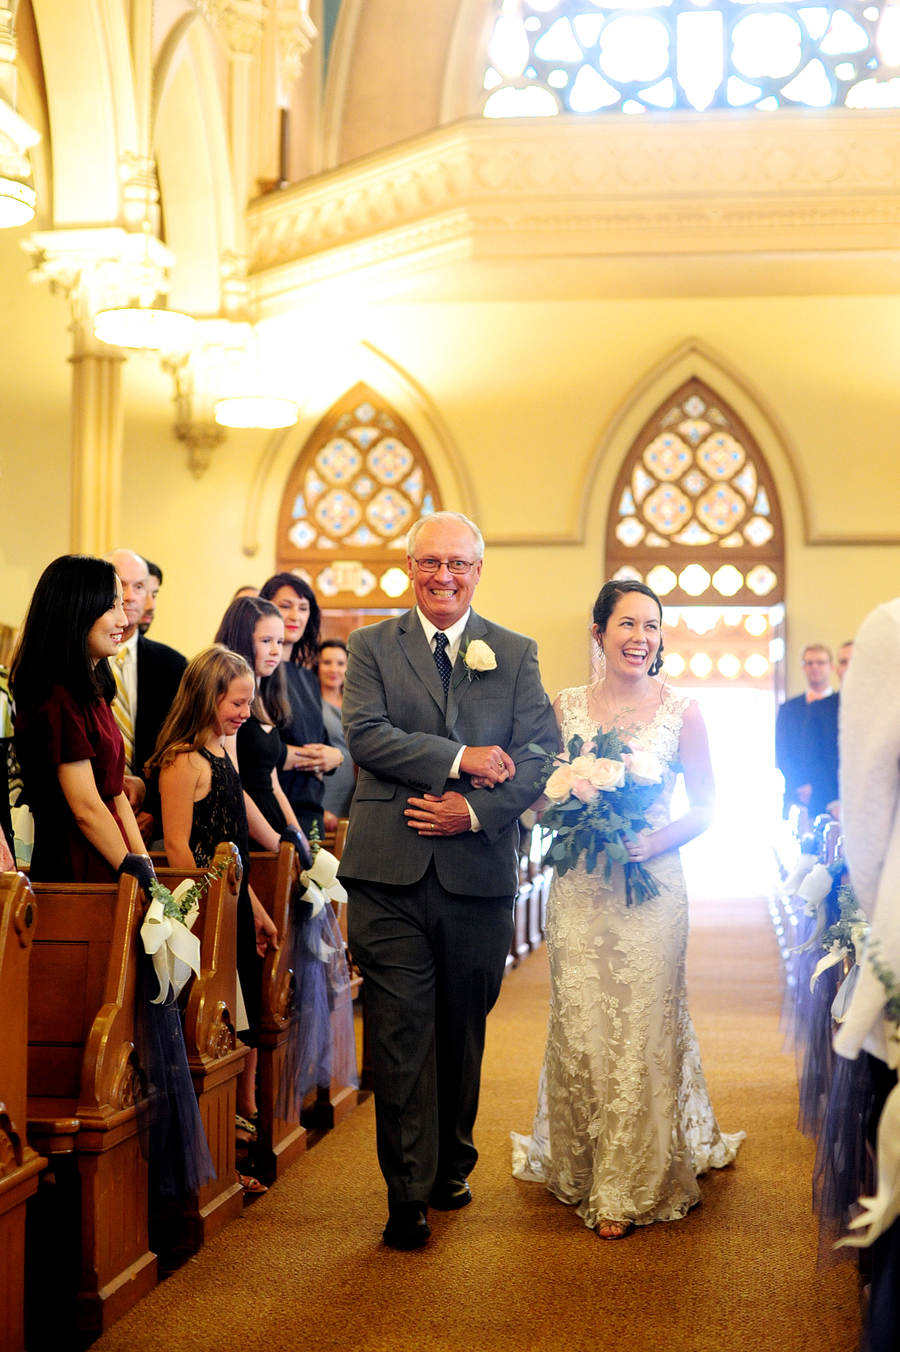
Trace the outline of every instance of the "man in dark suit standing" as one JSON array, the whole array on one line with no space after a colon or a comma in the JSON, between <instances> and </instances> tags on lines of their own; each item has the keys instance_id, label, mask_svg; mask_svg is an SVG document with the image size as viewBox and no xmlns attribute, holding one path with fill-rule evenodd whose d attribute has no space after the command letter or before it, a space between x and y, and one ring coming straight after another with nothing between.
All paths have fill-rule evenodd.
<instances>
[{"instance_id":1,"label":"man in dark suit standing","mask_svg":"<svg viewBox=\"0 0 900 1352\"><path fill-rule=\"evenodd\" d=\"M389 1219L382 1236L391 1247L413 1249L428 1241L427 1207L453 1211L472 1201L467 1178L478 1159L472 1136L477 1109L486 1017L498 997L512 935L512 908L518 882L518 816L536 799L540 757L528 743L557 750L557 725L541 683L535 642L483 619L470 606L482 570L483 540L476 526L458 513L440 512L415 523L406 548L417 606L406 614L351 634L342 713L350 754L360 770L340 872L349 894L349 947L365 978L370 1015L379 1161L388 1186Z\"/></svg>"},{"instance_id":2,"label":"man in dark suit standing","mask_svg":"<svg viewBox=\"0 0 900 1352\"><path fill-rule=\"evenodd\" d=\"M811 761L811 708L817 702L833 697L831 678L833 662L831 651L824 644L811 644L804 648L801 655L801 664L808 684L805 693L784 702L778 710L775 729L776 765L783 775L785 783L783 816L787 817L792 805L797 804L812 809L812 783L813 767Z\"/></svg>"},{"instance_id":3,"label":"man in dark suit standing","mask_svg":"<svg viewBox=\"0 0 900 1352\"><path fill-rule=\"evenodd\" d=\"M116 681L116 696L111 709L124 739L126 763L126 792L134 809L138 826L145 841L149 843L161 834L158 797L153 789L147 793L143 778L143 767L154 751L158 733L171 707L187 662L183 655L171 647L146 638L139 632L139 624L145 613L150 575L146 559L132 551L120 549L107 556L121 579L123 590L123 605L127 621L117 656L110 664Z\"/></svg>"}]
</instances>

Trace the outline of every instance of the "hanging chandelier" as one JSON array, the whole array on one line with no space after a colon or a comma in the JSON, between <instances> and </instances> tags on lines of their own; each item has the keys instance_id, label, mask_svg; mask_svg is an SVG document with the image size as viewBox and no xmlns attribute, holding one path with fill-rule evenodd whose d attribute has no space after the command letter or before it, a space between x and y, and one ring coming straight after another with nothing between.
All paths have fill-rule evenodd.
<instances>
[{"instance_id":1,"label":"hanging chandelier","mask_svg":"<svg viewBox=\"0 0 900 1352\"><path fill-rule=\"evenodd\" d=\"M0 79L0 229L25 225L34 218L36 203L36 193L29 181L31 177L31 166L26 153L40 141L40 134L16 112L12 104L3 97L3 83ZM0 59L0 77L4 72L2 59Z\"/></svg>"},{"instance_id":2,"label":"hanging chandelier","mask_svg":"<svg viewBox=\"0 0 900 1352\"><path fill-rule=\"evenodd\" d=\"M26 224L33 219L35 213L36 195L35 190L25 183L0 175L0 228L14 227Z\"/></svg>"},{"instance_id":3,"label":"hanging chandelier","mask_svg":"<svg viewBox=\"0 0 900 1352\"><path fill-rule=\"evenodd\" d=\"M136 233L127 235L130 256L122 260L125 280L117 284L118 293L132 296L133 304L112 306L99 310L95 316L94 331L98 340L110 345L133 350L164 350L170 352L187 350L197 339L196 321L190 316L179 311L166 309L156 304L158 297L167 287L166 267L174 260L152 231L149 221L144 219L141 236Z\"/></svg>"},{"instance_id":4,"label":"hanging chandelier","mask_svg":"<svg viewBox=\"0 0 900 1352\"><path fill-rule=\"evenodd\" d=\"M218 401L215 407L215 419L218 424L233 428L250 428L273 429L284 428L294 425L298 420L298 408L294 401L282 397L259 395L246 395L226 398Z\"/></svg>"},{"instance_id":5,"label":"hanging chandelier","mask_svg":"<svg viewBox=\"0 0 900 1352\"><path fill-rule=\"evenodd\" d=\"M95 318L95 336L104 343L128 349L177 351L190 347L196 336L196 321L190 316L181 312L137 304L131 307L112 308L98 312Z\"/></svg>"}]
</instances>

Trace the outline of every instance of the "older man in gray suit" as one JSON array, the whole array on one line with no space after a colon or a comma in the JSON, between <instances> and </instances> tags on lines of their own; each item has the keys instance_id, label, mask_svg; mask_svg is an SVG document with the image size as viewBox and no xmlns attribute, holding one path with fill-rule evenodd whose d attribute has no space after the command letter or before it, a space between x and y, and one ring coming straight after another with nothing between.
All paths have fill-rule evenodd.
<instances>
[{"instance_id":1,"label":"older man in gray suit","mask_svg":"<svg viewBox=\"0 0 900 1352\"><path fill-rule=\"evenodd\" d=\"M482 570L483 540L476 526L460 513L440 512L416 522L406 546L417 606L404 615L351 634L342 712L350 754L360 770L340 872L349 893L349 944L366 982L370 1015L379 1161L388 1186L389 1219L382 1236L392 1248L415 1249L428 1240L427 1207L454 1211L472 1200L467 1179L478 1157L471 1137L477 1110L486 1018L499 993L512 933L512 905L518 882L518 815L536 799L540 759L528 743L556 750L557 726L539 674L535 642L483 619L470 606Z\"/></svg>"}]
</instances>

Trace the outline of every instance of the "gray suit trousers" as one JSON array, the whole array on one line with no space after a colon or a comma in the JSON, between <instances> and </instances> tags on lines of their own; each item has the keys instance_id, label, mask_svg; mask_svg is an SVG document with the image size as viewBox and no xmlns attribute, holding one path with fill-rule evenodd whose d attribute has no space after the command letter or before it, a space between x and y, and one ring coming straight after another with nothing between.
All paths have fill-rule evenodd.
<instances>
[{"instance_id":1,"label":"gray suit trousers","mask_svg":"<svg viewBox=\"0 0 900 1352\"><path fill-rule=\"evenodd\" d=\"M406 1201L427 1204L435 1181L467 1177L478 1159L472 1136L477 1111L486 1019L499 994L513 932L512 897L471 897L448 892L440 884L433 862L421 881L399 886L344 878L349 895L348 917L350 949L364 976L371 1017L371 1045L375 1090L378 1159L388 1186L389 1207Z\"/></svg>"}]
</instances>

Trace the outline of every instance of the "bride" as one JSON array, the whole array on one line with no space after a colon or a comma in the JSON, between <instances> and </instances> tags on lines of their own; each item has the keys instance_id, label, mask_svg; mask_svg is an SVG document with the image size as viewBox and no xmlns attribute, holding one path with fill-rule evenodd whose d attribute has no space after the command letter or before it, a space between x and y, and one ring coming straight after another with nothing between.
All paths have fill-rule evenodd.
<instances>
[{"instance_id":1,"label":"bride","mask_svg":"<svg viewBox=\"0 0 900 1352\"><path fill-rule=\"evenodd\" d=\"M622 1239L634 1226L681 1218L701 1199L696 1175L732 1162L745 1133L720 1133L707 1091L686 999L685 961L688 932L688 902L678 848L706 830L712 816L714 785L705 726L696 702L672 690L658 675L662 663L661 603L649 586L631 580L607 582L596 599L592 629L605 675L593 685L562 691L554 705L564 747L577 733L587 740L615 726L657 757L664 769L663 793L647 811L648 826L627 849L632 861L644 863L660 888L658 897L627 907L623 867L615 863L608 883L601 866L588 875L583 862L553 883L547 914L547 940L551 972L551 1018L531 1137L512 1134L514 1176L543 1183L604 1239ZM669 821L669 807L678 769L683 770L689 808L677 821Z\"/></svg>"}]
</instances>

